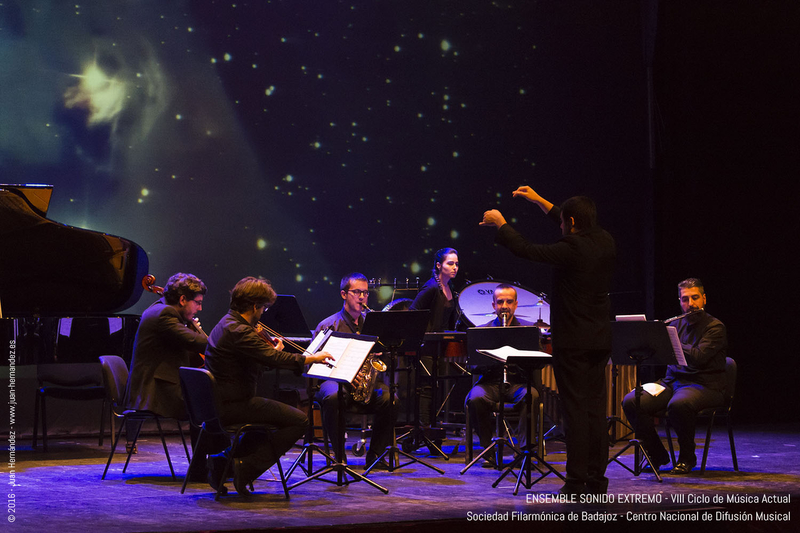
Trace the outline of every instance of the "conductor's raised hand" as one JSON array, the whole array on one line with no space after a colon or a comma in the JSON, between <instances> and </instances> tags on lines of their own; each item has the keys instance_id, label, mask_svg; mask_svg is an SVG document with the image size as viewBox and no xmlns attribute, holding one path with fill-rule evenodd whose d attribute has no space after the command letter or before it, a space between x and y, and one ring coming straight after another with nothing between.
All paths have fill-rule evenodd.
<instances>
[{"instance_id":1,"label":"conductor's raised hand","mask_svg":"<svg viewBox=\"0 0 800 533\"><path fill-rule=\"evenodd\" d=\"M512 197L522 197L532 202L539 203L544 199L534 190L528 186L521 186L512 192Z\"/></svg>"},{"instance_id":2,"label":"conductor's raised hand","mask_svg":"<svg viewBox=\"0 0 800 533\"><path fill-rule=\"evenodd\" d=\"M545 199L529 186L521 186L511 193L513 197L521 197L533 203L536 203L544 213L548 213L553 206L552 203Z\"/></svg>"},{"instance_id":3,"label":"conductor's raised hand","mask_svg":"<svg viewBox=\"0 0 800 533\"><path fill-rule=\"evenodd\" d=\"M498 228L506 224L506 221L501 212L495 209L486 211L483 215L483 219L479 226L497 227Z\"/></svg>"}]
</instances>

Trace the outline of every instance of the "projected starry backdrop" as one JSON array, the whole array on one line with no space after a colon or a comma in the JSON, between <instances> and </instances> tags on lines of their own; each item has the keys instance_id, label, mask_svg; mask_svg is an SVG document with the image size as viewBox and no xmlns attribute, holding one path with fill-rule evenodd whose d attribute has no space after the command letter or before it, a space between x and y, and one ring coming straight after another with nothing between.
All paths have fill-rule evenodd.
<instances>
[{"instance_id":1,"label":"projected starry backdrop","mask_svg":"<svg viewBox=\"0 0 800 533\"><path fill-rule=\"evenodd\" d=\"M510 198L512 189L528 183L557 203L574 194L590 194L599 201L601 222L618 237L625 291L617 299L641 310L644 306L642 245L647 207L645 110L642 48L636 4L611 11L587 2L561 3L415 0L397 1L101 1L81 2L4 0L0 9L0 88L0 171L5 182L51 183L55 189L48 217L59 222L123 236L143 246L160 285L175 271L194 272L210 286L202 323L212 326L226 310L229 289L244 275L269 277L279 293L296 295L311 326L339 307L338 284L341 275L354 270L384 280L428 279L434 251L447 245L459 249L462 270L456 284L492 277L518 282L536 292L550 290L549 268L518 261L492 244L494 232L478 226L483 210L497 206L533 239L549 242L558 238L558 227L547 222L535 206ZM377 309L392 299L391 288L372 295L370 304ZM131 311L140 313L153 299L147 294Z\"/></svg>"}]
</instances>

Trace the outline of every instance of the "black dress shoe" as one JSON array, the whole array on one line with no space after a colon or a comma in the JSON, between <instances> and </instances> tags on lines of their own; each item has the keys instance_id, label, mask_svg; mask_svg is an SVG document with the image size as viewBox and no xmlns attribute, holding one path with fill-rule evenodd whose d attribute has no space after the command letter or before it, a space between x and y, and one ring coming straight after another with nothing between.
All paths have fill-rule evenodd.
<instances>
[{"instance_id":1,"label":"black dress shoe","mask_svg":"<svg viewBox=\"0 0 800 533\"><path fill-rule=\"evenodd\" d=\"M648 464L643 467L641 471L645 473L649 472L660 471L661 467L666 465L670 463L671 461L669 453L665 452L656 456L650 455L652 463Z\"/></svg>"},{"instance_id":2,"label":"black dress shoe","mask_svg":"<svg viewBox=\"0 0 800 533\"><path fill-rule=\"evenodd\" d=\"M249 489L249 486L252 486L252 480L246 479L246 477L242 471L240 459L234 459L233 464L233 479L234 487L239 495L246 499L252 499L252 493Z\"/></svg>"},{"instance_id":3,"label":"black dress shoe","mask_svg":"<svg viewBox=\"0 0 800 533\"><path fill-rule=\"evenodd\" d=\"M669 473L672 475L685 475L689 474L696 465L696 461L694 462L689 462L679 461L675 466Z\"/></svg>"},{"instance_id":4,"label":"black dress shoe","mask_svg":"<svg viewBox=\"0 0 800 533\"><path fill-rule=\"evenodd\" d=\"M209 455L207 459L207 470L208 468L207 480L209 484L214 490L223 494L227 494L227 489L224 485L224 481L222 476L227 460L228 459L221 454L216 455Z\"/></svg>"},{"instance_id":5,"label":"black dress shoe","mask_svg":"<svg viewBox=\"0 0 800 533\"><path fill-rule=\"evenodd\" d=\"M481 466L482 468L493 469L498 469L498 466L494 457L483 457Z\"/></svg>"},{"instance_id":6,"label":"black dress shoe","mask_svg":"<svg viewBox=\"0 0 800 533\"><path fill-rule=\"evenodd\" d=\"M388 471L389 467L388 463L382 459L376 463L377 456L372 456L368 453L365 462L365 469L370 468L372 465L371 471Z\"/></svg>"}]
</instances>

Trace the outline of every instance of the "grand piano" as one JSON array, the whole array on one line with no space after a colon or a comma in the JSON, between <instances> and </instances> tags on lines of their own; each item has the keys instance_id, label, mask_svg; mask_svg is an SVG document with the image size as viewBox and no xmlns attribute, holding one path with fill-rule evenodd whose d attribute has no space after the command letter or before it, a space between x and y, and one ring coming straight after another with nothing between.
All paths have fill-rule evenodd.
<instances>
[{"instance_id":1,"label":"grand piano","mask_svg":"<svg viewBox=\"0 0 800 533\"><path fill-rule=\"evenodd\" d=\"M141 281L148 271L148 256L138 244L124 238L62 224L46 218L53 187L49 185L0 185L0 339L4 353L12 340L16 347L16 365L35 365L51 363L96 363L99 355L118 354L130 362L133 341L139 316L118 314L136 303L143 292ZM6 359L0 365L9 365Z\"/></svg>"}]
</instances>

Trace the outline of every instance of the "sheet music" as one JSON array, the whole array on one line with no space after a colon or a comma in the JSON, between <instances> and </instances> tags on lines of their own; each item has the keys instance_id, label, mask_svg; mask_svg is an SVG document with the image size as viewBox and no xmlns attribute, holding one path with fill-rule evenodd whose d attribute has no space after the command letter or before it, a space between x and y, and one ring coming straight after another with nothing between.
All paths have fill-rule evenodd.
<instances>
[{"instance_id":1,"label":"sheet music","mask_svg":"<svg viewBox=\"0 0 800 533\"><path fill-rule=\"evenodd\" d=\"M551 355L541 351L525 350L519 350L510 346L506 345L500 348L488 350L476 350L482 354L507 363L508 357L539 358L551 358Z\"/></svg>"},{"instance_id":2,"label":"sheet music","mask_svg":"<svg viewBox=\"0 0 800 533\"><path fill-rule=\"evenodd\" d=\"M679 365L686 366L686 361L682 346L677 330L674 326L667 326L667 330L673 350L676 359Z\"/></svg>"},{"instance_id":3,"label":"sheet music","mask_svg":"<svg viewBox=\"0 0 800 533\"><path fill-rule=\"evenodd\" d=\"M374 342L359 339L339 337L328 335L323 347L334 359L332 364L314 363L304 375L313 377L350 383L359 371L365 359L374 345Z\"/></svg>"}]
</instances>

